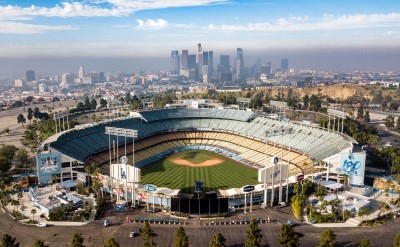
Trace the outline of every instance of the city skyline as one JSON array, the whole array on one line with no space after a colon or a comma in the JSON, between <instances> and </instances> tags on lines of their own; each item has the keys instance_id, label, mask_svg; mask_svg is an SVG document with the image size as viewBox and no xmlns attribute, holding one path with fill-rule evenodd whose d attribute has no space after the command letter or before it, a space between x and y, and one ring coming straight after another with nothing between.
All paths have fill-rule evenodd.
<instances>
[{"instance_id":1,"label":"city skyline","mask_svg":"<svg viewBox=\"0 0 400 247\"><path fill-rule=\"evenodd\" d=\"M168 55L170 51L186 49L192 54L196 52L196 44L201 42L205 50L213 50L216 56L223 54L235 55L236 48L241 47L246 53L245 64L259 57L266 61L271 61L278 67L281 58L288 58L294 68L303 68L341 70L365 69L390 70L397 67L393 64L400 63L400 3L392 0L379 1L345 1L325 2L300 0L295 4L289 1L280 1L204 0L182 1L171 0L135 1L126 0L74 1L65 2L52 0L46 1L13 1L0 1L0 32L2 36L0 43L0 65L15 61L16 66L23 66L23 70L31 69L38 70L34 65L26 64L26 58L44 60L38 62L55 67L54 61L73 58L99 59L105 64L110 59L111 70L123 70L129 66L131 71L142 69L168 69ZM116 59L127 60L132 59L132 64L120 64L122 69L114 68ZM139 65L142 58L166 59L144 65ZM70 66L84 64L80 60Z\"/></svg>"}]
</instances>

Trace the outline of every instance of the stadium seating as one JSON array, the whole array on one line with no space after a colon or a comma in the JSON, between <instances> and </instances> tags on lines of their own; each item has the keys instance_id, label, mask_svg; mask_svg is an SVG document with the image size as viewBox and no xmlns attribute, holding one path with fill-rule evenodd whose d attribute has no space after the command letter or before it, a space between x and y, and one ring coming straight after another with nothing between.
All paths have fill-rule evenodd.
<instances>
[{"instance_id":1,"label":"stadium seating","mask_svg":"<svg viewBox=\"0 0 400 247\"><path fill-rule=\"evenodd\" d=\"M56 141L50 143L50 148L54 149L81 162L94 162L98 164L108 163L109 159L109 148L118 150L118 155L125 155L125 138L105 135L105 127L130 128L138 131L138 136L135 140L135 162L140 162L152 157L157 158L157 154L180 147L191 147L195 146L202 147L220 148L233 154L239 159L251 165L261 166L265 165L266 156L282 156L283 161L293 163L293 172L300 167L305 173L313 171L313 160L322 160L353 146L352 143L335 133L318 128L257 116L253 112L245 111L221 109L162 109L158 110L140 112L142 118L129 118L106 122L82 129L70 131L59 136ZM281 127L292 127L293 133L284 135L267 137L265 131L270 128L279 128ZM126 138L127 146L127 152L131 154L132 146L132 138ZM284 151L280 152L282 146Z\"/></svg>"}]
</instances>

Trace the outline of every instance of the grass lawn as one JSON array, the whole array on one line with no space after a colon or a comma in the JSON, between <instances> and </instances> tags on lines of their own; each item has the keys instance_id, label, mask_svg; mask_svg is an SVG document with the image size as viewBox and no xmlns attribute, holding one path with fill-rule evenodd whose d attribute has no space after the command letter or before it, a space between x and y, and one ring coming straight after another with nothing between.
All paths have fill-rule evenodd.
<instances>
[{"instance_id":1,"label":"grass lawn","mask_svg":"<svg viewBox=\"0 0 400 247\"><path fill-rule=\"evenodd\" d=\"M202 180L204 183L204 188L205 192L219 189L238 188L248 184L253 185L257 184L258 173L257 169L254 169L241 164L228 158L209 151L201 150L192 150L178 153L167 158L158 161L154 163L141 168L141 184L153 184L159 187L166 187L172 189L181 189L182 192L187 193L192 193L194 189L194 180ZM195 159L195 161L189 160L193 162L201 162L215 157L224 160L224 162L215 166L203 167L190 167L171 163L170 160L178 157L182 159L191 152L199 152L195 155L200 158L188 157L188 159ZM197 159L202 159L202 161L198 161Z\"/></svg>"}]
</instances>

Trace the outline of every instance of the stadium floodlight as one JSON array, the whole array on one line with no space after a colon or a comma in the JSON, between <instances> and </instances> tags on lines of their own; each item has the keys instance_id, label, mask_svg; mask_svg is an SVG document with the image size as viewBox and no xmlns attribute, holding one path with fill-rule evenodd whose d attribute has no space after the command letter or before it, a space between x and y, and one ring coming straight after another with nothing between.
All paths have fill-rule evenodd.
<instances>
[{"instance_id":1,"label":"stadium floodlight","mask_svg":"<svg viewBox=\"0 0 400 247\"><path fill-rule=\"evenodd\" d=\"M56 133L60 132L62 131L61 128L62 130L61 126L64 126L65 122L65 116L67 119L68 128L69 130L68 117L70 115L69 111L60 111L58 112L54 112L53 114L53 118L55 121ZM61 118L63 122L62 123L61 125Z\"/></svg>"},{"instance_id":2,"label":"stadium floodlight","mask_svg":"<svg viewBox=\"0 0 400 247\"><path fill-rule=\"evenodd\" d=\"M344 111L340 111L335 109L329 109L327 110L328 116L328 132L330 128L330 120L331 116L332 116L334 120L333 125L333 131L335 130L335 126L336 118L339 118L337 122L337 130L339 133L340 123L340 119L342 119L341 133L342 132L343 134L344 124L344 119L346 118L346 114Z\"/></svg>"},{"instance_id":3,"label":"stadium floodlight","mask_svg":"<svg viewBox=\"0 0 400 247\"><path fill-rule=\"evenodd\" d=\"M287 134L291 134L293 132L293 128L291 127L281 127L279 128L269 128L265 130L266 141L266 145L268 145L267 141L269 137L280 136L282 137ZM267 202L267 180L266 175L267 177L267 172L265 172L264 175L264 203L266 206ZM271 197L271 207L273 206L274 198L274 178L272 178ZM280 167L282 163L283 151L283 139L281 142L281 158ZM280 171L280 185L282 182L282 175ZM275 150L275 139L274 141L274 152ZM287 187L287 193L285 194L288 194L288 189ZM289 146L289 151L290 149L290 144ZM281 200L281 195L279 197ZM267 164L266 162L266 166L267 168ZM289 174L289 170L288 168L288 172ZM267 157L266 160L268 160Z\"/></svg>"},{"instance_id":4,"label":"stadium floodlight","mask_svg":"<svg viewBox=\"0 0 400 247\"><path fill-rule=\"evenodd\" d=\"M110 127L105 127L105 133L109 135L109 143L110 163L111 166L111 147L110 149L111 141L110 136L112 135L117 136L117 149L118 147L118 136L125 137L125 157L126 155L126 138L131 136L132 140L132 162L134 173L134 183L132 193L132 197L133 207L135 207L135 198L136 178L136 174L134 158L134 139L138 137L138 131L133 129L122 128ZM126 183L126 201L128 201L128 193L127 180ZM119 193L117 190L117 197L119 197Z\"/></svg>"}]
</instances>

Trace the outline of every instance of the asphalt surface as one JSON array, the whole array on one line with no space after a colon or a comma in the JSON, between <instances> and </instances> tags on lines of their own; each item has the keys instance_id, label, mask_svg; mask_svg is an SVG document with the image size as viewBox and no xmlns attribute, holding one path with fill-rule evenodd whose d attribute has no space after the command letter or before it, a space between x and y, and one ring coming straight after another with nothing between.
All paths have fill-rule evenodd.
<instances>
[{"instance_id":1,"label":"asphalt surface","mask_svg":"<svg viewBox=\"0 0 400 247\"><path fill-rule=\"evenodd\" d=\"M126 222L124 217L128 216L132 219L138 216L145 216L139 211L124 213L117 213L114 215L108 215L111 221L110 227L105 227L101 224L90 224L83 226L49 226L45 228L40 228L33 225L25 225L15 221L7 214L1 211L0 216L0 234L6 233L10 234L17 239L21 246L32 246L35 239L41 239L51 246L68 246L74 232L78 232L82 233L85 239L84 246L102 246L103 241L110 237L112 237L118 241L121 246L141 246L141 237L139 233L133 238L128 237L131 231L138 233L143 223ZM400 221L398 218L391 220L382 226L374 227L342 228L331 228L337 235L336 246L357 246L364 237L370 239L372 246L392 246L395 236L400 230ZM192 220L184 227L189 238L190 246L208 246L213 234L220 231L226 239L227 246L242 246L246 238L246 231L249 225L209 225L199 224L198 220ZM271 216L274 222L259 224L259 227L262 231L263 236L262 241L262 246L279 246L277 240L280 236L280 224L292 216L286 212L291 210L289 206L284 209L271 209L265 210L257 209L253 212L254 216L261 216L266 215ZM174 234L179 225L166 225L150 224L155 234L154 239L158 246L173 246ZM295 231L299 233L301 246L315 246L319 243L321 234L327 228L319 228L312 226L296 226ZM228 218L225 220L232 220L235 216ZM273 218L278 214L281 218ZM241 213L238 218L243 216ZM246 216L250 216L249 212Z\"/></svg>"}]
</instances>

